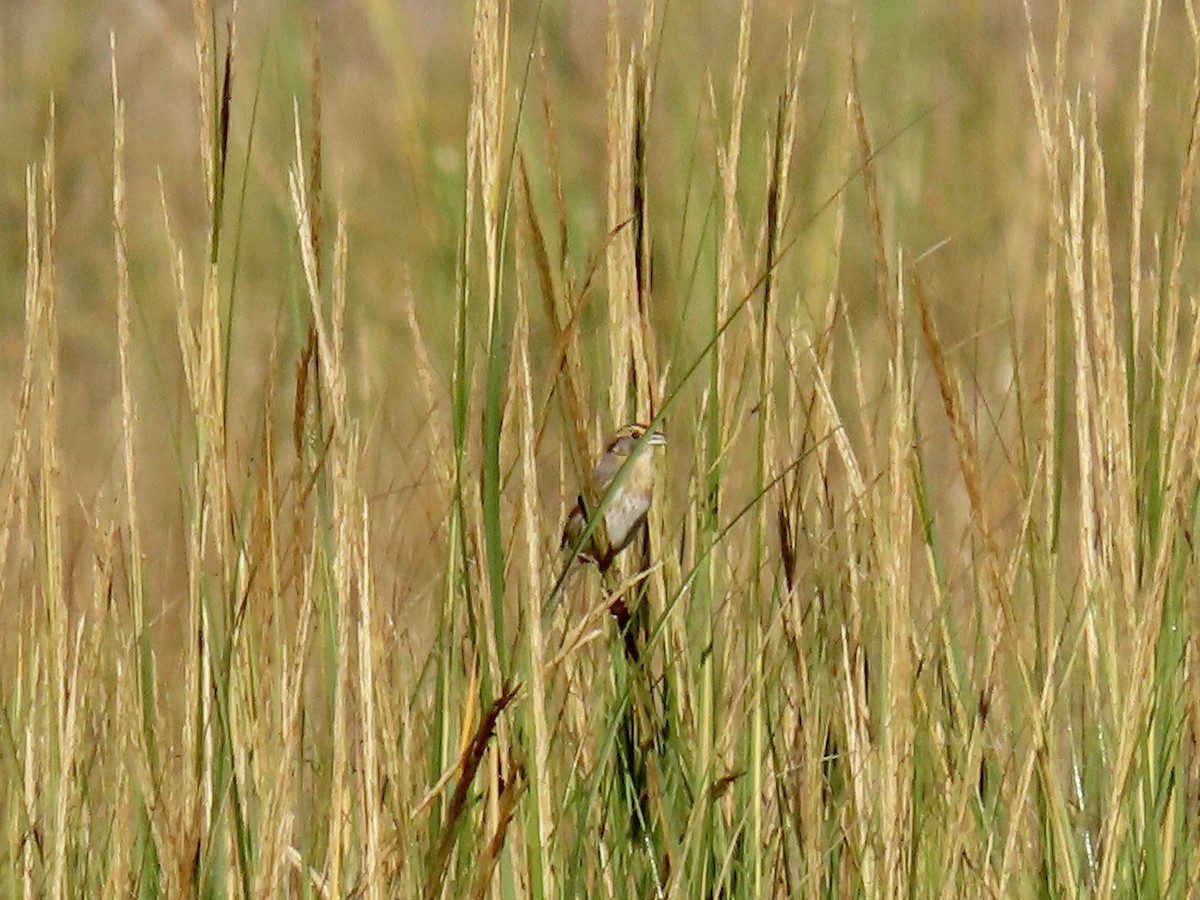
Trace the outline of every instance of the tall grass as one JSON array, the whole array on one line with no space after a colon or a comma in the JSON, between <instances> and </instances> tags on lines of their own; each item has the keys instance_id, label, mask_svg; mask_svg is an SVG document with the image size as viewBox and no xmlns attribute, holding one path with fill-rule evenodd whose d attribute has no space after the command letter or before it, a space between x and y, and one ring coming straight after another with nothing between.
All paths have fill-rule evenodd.
<instances>
[{"instance_id":1,"label":"tall grass","mask_svg":"<svg viewBox=\"0 0 1200 900\"><path fill-rule=\"evenodd\" d=\"M48 100L44 146L24 161L23 335L10 383L8 456L0 472L0 590L10 614L0 642L1 893L14 896L1190 896L1199 880L1200 714L1194 640L1200 397L1193 191L1200 160L1200 27L1193 13L1146 0L1134 20L1104 3L1024 10L1001 40L1025 55L1020 73L977 42L995 22L959 21L1011 96L976 86L910 103L904 92L938 78L885 43L897 34L932 41L880 2L859 20L750 2L688 18L672 4L599 5L593 52L572 59L564 14L478 0L464 29L457 101L405 87L398 141L412 181L385 221L355 212L380 200L347 188L376 137L344 131L346 87L326 53L345 25L280 23L265 37L197 0L192 24L196 113L189 164L169 157L148 173L131 120L122 32L110 35L111 167L105 170L104 280L90 283L76 213L77 96ZM669 435L646 533L603 575L560 552L561 525L609 432L636 420ZM1086 68L1089 9L1140 35L1128 74ZM396 72L416 72L389 10L353 6L359 25L397 54ZM1000 149L988 184L964 146L989 137ZM81 334L82 296L103 307L99 336ZM107 405L82 417L77 397L100 394ZM716 27L718 53L701 56L704 26Z\"/></svg>"}]
</instances>

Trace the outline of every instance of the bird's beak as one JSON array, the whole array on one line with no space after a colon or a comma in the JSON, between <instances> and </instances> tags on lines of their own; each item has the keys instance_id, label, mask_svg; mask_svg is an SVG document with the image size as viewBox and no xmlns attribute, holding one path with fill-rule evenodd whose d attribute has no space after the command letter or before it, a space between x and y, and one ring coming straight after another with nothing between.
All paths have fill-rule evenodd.
<instances>
[{"instance_id":1,"label":"bird's beak","mask_svg":"<svg viewBox=\"0 0 1200 900\"><path fill-rule=\"evenodd\" d=\"M666 446L667 441L664 433L660 431L652 431L647 439L647 443L652 446Z\"/></svg>"}]
</instances>

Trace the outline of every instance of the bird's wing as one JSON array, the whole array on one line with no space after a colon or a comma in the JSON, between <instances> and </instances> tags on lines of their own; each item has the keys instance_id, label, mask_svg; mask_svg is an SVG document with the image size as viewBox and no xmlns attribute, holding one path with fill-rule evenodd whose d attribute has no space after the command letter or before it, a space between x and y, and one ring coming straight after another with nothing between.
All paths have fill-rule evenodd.
<instances>
[{"instance_id":1,"label":"bird's wing","mask_svg":"<svg viewBox=\"0 0 1200 900\"><path fill-rule=\"evenodd\" d=\"M606 453L600 459L595 466L592 473L592 484L599 495L603 495L621 468L624 458L612 453Z\"/></svg>"}]
</instances>

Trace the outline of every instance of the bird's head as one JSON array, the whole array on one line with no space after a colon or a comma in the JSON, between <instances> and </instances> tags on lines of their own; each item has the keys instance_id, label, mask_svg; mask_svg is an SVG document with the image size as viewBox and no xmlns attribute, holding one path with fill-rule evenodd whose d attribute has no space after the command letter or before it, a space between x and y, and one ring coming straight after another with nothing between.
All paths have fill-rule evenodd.
<instances>
[{"instance_id":1,"label":"bird's head","mask_svg":"<svg viewBox=\"0 0 1200 900\"><path fill-rule=\"evenodd\" d=\"M645 436L644 446L655 447L666 446L666 436L660 431L656 430L650 431L645 425L634 423L622 427L616 434L606 451L619 458L624 458L633 453L634 449Z\"/></svg>"}]
</instances>

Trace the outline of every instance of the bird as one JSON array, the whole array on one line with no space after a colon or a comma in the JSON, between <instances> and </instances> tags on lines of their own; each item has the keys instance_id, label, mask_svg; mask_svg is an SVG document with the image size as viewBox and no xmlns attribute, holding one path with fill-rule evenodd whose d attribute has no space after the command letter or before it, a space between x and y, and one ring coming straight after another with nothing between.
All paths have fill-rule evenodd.
<instances>
[{"instance_id":1,"label":"bird","mask_svg":"<svg viewBox=\"0 0 1200 900\"><path fill-rule=\"evenodd\" d=\"M620 428L612 438L590 473L589 491L580 495L564 526L561 545L566 551L579 546L578 559L595 564L603 571L607 570L616 555L633 541L646 518L652 501L655 466L655 449L667 446L664 433L639 423L633 423ZM620 481L608 503L603 517L608 547L604 549L595 529L583 545L578 546L588 523L585 500L586 495L595 505L601 502L619 475Z\"/></svg>"},{"instance_id":2,"label":"bird","mask_svg":"<svg viewBox=\"0 0 1200 900\"><path fill-rule=\"evenodd\" d=\"M592 469L586 491L580 494L564 525L561 547L575 556L567 561L563 579L575 560L596 564L602 573L607 573L615 556L632 543L645 522L653 497L656 449L667 446L665 434L638 422L619 428ZM652 817L647 771L663 730L656 723L662 718L655 714L651 688L641 676L634 676L629 701L620 712L618 767L623 774L618 780L627 794L630 816L630 833L636 842L644 834ZM631 673L643 671L642 652L648 627L646 604L636 599L645 593L644 583L607 596L609 611L615 618ZM602 530L598 524L586 541L582 540L591 516L607 498Z\"/></svg>"}]
</instances>

